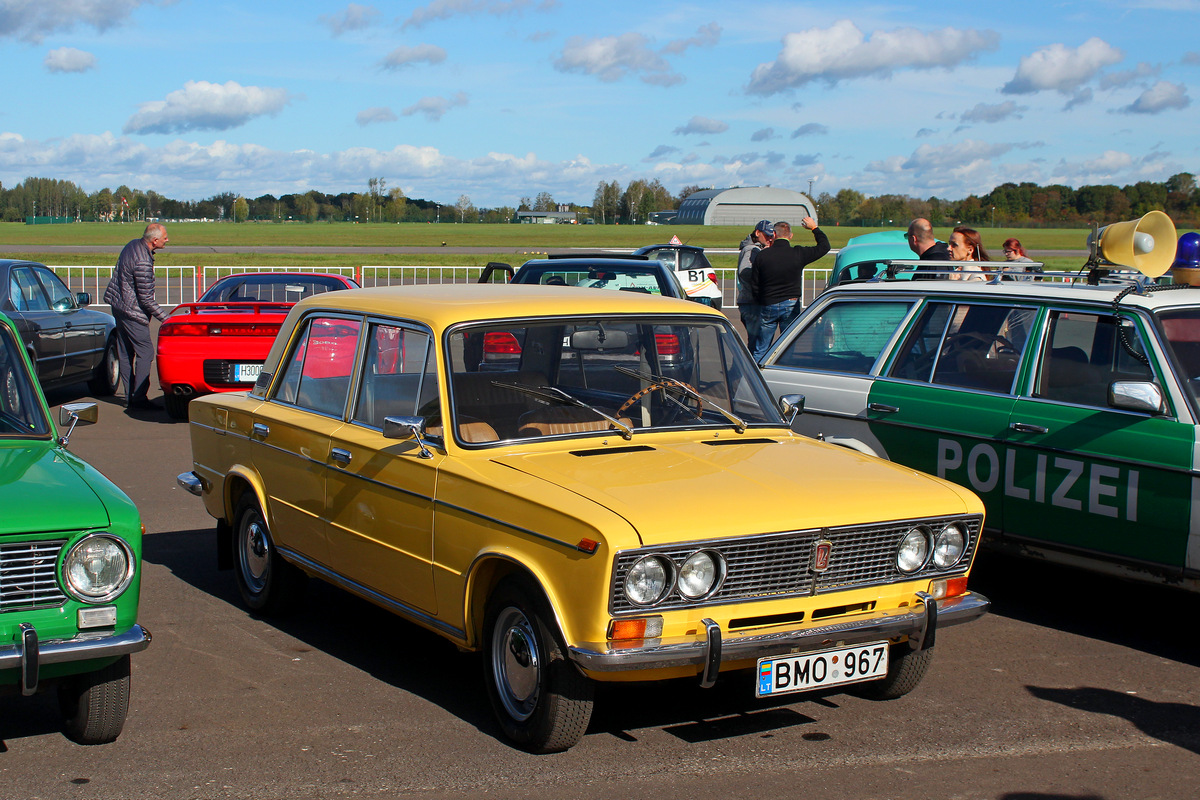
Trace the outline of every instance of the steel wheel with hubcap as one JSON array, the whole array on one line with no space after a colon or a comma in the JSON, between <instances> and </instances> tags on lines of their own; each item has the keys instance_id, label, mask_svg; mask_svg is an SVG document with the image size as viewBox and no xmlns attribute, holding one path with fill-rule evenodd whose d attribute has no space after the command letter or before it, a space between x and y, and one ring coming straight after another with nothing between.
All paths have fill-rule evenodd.
<instances>
[{"instance_id":1,"label":"steel wheel with hubcap","mask_svg":"<svg viewBox=\"0 0 1200 800\"><path fill-rule=\"evenodd\" d=\"M529 750L542 753L566 750L582 737L590 720L594 687L564 655L565 650L547 621L551 619L546 602L523 581L509 580L500 585L488 605L484 634L486 683L495 713L506 736Z\"/></svg>"},{"instance_id":2,"label":"steel wheel with hubcap","mask_svg":"<svg viewBox=\"0 0 1200 800\"><path fill-rule=\"evenodd\" d=\"M276 614L285 613L298 603L303 594L306 578L303 572L283 559L277 552L266 521L258 502L252 494L246 493L239 502L235 516L234 544L236 556L235 574L239 591L246 605L252 610Z\"/></svg>"}]
</instances>

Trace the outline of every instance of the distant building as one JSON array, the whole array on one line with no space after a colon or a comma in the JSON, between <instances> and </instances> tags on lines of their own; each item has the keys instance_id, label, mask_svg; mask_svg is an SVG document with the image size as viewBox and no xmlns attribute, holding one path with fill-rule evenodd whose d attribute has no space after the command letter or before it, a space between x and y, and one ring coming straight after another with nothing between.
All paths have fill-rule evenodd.
<instances>
[{"instance_id":1,"label":"distant building","mask_svg":"<svg viewBox=\"0 0 1200 800\"><path fill-rule=\"evenodd\" d=\"M670 224L707 225L723 225L751 227L759 220L767 219L773 222L786 221L796 226L806 215L818 219L815 203L802 193L787 189L771 187L743 187L697 191L682 201L677 215Z\"/></svg>"},{"instance_id":2,"label":"distant building","mask_svg":"<svg viewBox=\"0 0 1200 800\"><path fill-rule=\"evenodd\" d=\"M571 211L517 211L515 220L520 223L577 224L577 212Z\"/></svg>"}]
</instances>

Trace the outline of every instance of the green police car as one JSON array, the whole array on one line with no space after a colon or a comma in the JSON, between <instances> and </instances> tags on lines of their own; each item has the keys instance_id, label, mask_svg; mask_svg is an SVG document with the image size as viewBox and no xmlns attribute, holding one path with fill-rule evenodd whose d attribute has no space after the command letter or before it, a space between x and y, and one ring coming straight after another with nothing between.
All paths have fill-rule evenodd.
<instances>
[{"instance_id":1,"label":"green police car","mask_svg":"<svg viewBox=\"0 0 1200 800\"><path fill-rule=\"evenodd\" d=\"M904 464L969 487L982 497L987 507L985 543L1026 555L1200 591L1200 288L1154 284L1140 276L1127 279L1112 276L1090 286L1077 275L1013 281L996 272L982 280L878 280L837 286L818 297L774 346L762 366L774 394L805 394L805 411L794 423L799 432Z\"/></svg>"},{"instance_id":2,"label":"green police car","mask_svg":"<svg viewBox=\"0 0 1200 800\"><path fill-rule=\"evenodd\" d=\"M67 736L84 745L112 742L120 733L127 714L130 692L130 654L148 647L151 634L137 623L141 570L142 524L133 502L100 473L66 449L69 428L61 438L51 419L46 401L32 375L29 357L11 321L0 313L0 683L0 692L30 695L52 688L57 691ZM59 424L69 426L97 419L95 402L62 405Z\"/></svg>"}]
</instances>

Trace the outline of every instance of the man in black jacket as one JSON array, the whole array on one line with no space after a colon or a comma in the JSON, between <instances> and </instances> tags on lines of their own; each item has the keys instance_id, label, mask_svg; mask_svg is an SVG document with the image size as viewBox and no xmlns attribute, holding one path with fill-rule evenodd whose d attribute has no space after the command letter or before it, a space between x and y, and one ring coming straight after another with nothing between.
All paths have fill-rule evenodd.
<instances>
[{"instance_id":1,"label":"man in black jacket","mask_svg":"<svg viewBox=\"0 0 1200 800\"><path fill-rule=\"evenodd\" d=\"M803 227L812 231L816 244L810 247L791 245L792 230L788 222L776 222L774 226L774 239L770 246L760 251L753 257L751 269L751 282L755 299L760 307L760 329L753 353L756 362L762 359L770 347L777 332L783 330L801 310L801 299L803 292L803 268L828 253L830 249L829 240L810 216L800 220Z\"/></svg>"},{"instance_id":2,"label":"man in black jacket","mask_svg":"<svg viewBox=\"0 0 1200 800\"><path fill-rule=\"evenodd\" d=\"M907 231L907 240L910 248L921 261L950 261L951 257L948 247L945 243L937 241L934 236L932 226L928 219L918 218L911 221ZM915 270L912 279L932 279L940 276L929 273L929 268Z\"/></svg>"},{"instance_id":3,"label":"man in black jacket","mask_svg":"<svg viewBox=\"0 0 1200 800\"><path fill-rule=\"evenodd\" d=\"M116 324L120 377L125 390L128 409L156 409L160 406L147 398L154 349L149 326L150 315L162 321L168 316L155 299L154 253L167 244L168 238L164 225L152 222L146 228L142 237L129 242L122 250L112 276L104 294L104 299L111 307Z\"/></svg>"}]
</instances>

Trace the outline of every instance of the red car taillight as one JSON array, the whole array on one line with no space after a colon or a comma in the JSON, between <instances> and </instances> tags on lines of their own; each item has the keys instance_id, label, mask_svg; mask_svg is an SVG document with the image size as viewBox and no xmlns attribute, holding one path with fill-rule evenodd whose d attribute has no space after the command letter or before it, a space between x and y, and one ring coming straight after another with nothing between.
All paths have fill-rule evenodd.
<instances>
[{"instance_id":1,"label":"red car taillight","mask_svg":"<svg viewBox=\"0 0 1200 800\"><path fill-rule=\"evenodd\" d=\"M657 351L660 356L673 355L680 355L681 349L678 336L671 334L655 334L655 339Z\"/></svg>"},{"instance_id":2,"label":"red car taillight","mask_svg":"<svg viewBox=\"0 0 1200 800\"><path fill-rule=\"evenodd\" d=\"M204 336L208 335L208 325L204 323L194 322L175 322L168 320L161 325L159 332L160 338L164 336Z\"/></svg>"},{"instance_id":3,"label":"red car taillight","mask_svg":"<svg viewBox=\"0 0 1200 800\"><path fill-rule=\"evenodd\" d=\"M513 354L518 355L522 352L520 344L514 335L509 332L493 332L484 334L483 343L483 352L489 354Z\"/></svg>"},{"instance_id":4,"label":"red car taillight","mask_svg":"<svg viewBox=\"0 0 1200 800\"><path fill-rule=\"evenodd\" d=\"M280 329L281 324L213 324L197 322L174 322L169 320L161 325L158 336L267 336L274 337Z\"/></svg>"}]
</instances>

